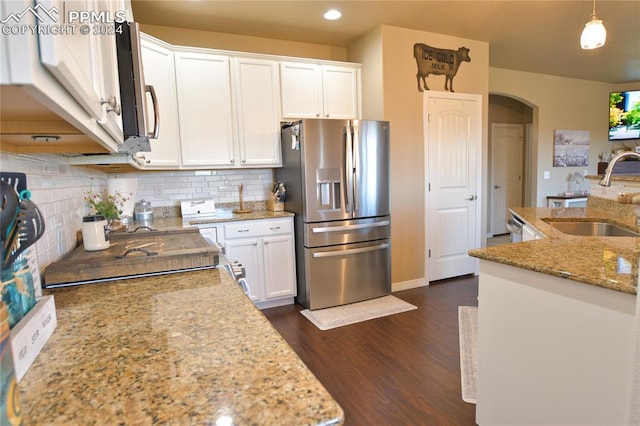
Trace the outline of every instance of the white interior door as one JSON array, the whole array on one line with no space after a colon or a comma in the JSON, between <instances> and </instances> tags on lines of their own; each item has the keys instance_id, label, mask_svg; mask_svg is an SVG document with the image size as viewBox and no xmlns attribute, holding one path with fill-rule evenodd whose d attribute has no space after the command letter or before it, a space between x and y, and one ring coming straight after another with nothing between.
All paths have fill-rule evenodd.
<instances>
[{"instance_id":1,"label":"white interior door","mask_svg":"<svg viewBox=\"0 0 640 426\"><path fill-rule=\"evenodd\" d=\"M426 274L429 281L464 275L477 272L477 261L466 253L470 250L480 246L481 228L480 190L482 130L481 132L482 104L480 95L439 92L424 92L424 107L426 190L426 234L427 249Z\"/></svg>"},{"instance_id":2,"label":"white interior door","mask_svg":"<svg viewBox=\"0 0 640 426\"><path fill-rule=\"evenodd\" d=\"M522 207L523 173L523 126L519 124L503 124L493 123L492 127L491 146L491 183L490 187L491 201L491 232L494 236L507 233L506 223L509 217L508 209L512 207Z\"/></svg>"}]
</instances>

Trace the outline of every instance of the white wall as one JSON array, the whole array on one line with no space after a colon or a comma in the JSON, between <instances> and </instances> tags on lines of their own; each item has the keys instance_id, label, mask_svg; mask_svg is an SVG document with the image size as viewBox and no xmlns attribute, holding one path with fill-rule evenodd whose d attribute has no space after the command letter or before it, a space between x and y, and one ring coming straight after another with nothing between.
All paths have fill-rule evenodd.
<instances>
[{"instance_id":1,"label":"white wall","mask_svg":"<svg viewBox=\"0 0 640 426\"><path fill-rule=\"evenodd\" d=\"M532 182L533 206L546 206L546 195L553 195L566 190L566 178L569 173L578 172L592 174L597 174L598 153L618 148L618 144L608 143L608 97L610 92L621 87L612 84L495 68L489 68L489 90L491 94L499 94L517 98L534 108L534 124L533 147L537 155L532 160L532 168L537 175L533 176ZM588 167L553 167L553 143L555 129L568 130L588 130L590 134L589 163ZM543 171L550 171L550 180L543 179Z\"/></svg>"}]
</instances>

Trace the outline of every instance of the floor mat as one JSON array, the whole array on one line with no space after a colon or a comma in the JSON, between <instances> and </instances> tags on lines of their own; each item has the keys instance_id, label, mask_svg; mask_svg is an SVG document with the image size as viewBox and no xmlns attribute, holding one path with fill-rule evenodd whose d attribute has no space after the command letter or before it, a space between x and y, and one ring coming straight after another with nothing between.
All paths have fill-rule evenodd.
<instances>
[{"instance_id":1,"label":"floor mat","mask_svg":"<svg viewBox=\"0 0 640 426\"><path fill-rule=\"evenodd\" d=\"M326 330L369 320L411 310L417 309L417 307L391 295L381 297L351 304L311 311L307 309L301 311L302 314L321 330Z\"/></svg>"}]
</instances>

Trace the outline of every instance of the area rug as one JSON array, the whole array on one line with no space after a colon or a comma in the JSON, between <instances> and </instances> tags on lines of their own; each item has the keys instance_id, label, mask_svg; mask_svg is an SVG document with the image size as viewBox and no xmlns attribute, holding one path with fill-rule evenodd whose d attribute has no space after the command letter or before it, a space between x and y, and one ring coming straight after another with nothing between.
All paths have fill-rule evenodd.
<instances>
[{"instance_id":1,"label":"area rug","mask_svg":"<svg viewBox=\"0 0 640 426\"><path fill-rule=\"evenodd\" d=\"M458 306L459 333L460 359L462 399L466 402L476 404L476 398L477 355L477 322L478 308L474 306Z\"/></svg>"},{"instance_id":2,"label":"area rug","mask_svg":"<svg viewBox=\"0 0 640 426\"><path fill-rule=\"evenodd\" d=\"M391 295L381 297L351 304L311 311L307 309L301 311L302 314L321 330L326 330L369 320L411 310L417 309L417 307Z\"/></svg>"}]
</instances>

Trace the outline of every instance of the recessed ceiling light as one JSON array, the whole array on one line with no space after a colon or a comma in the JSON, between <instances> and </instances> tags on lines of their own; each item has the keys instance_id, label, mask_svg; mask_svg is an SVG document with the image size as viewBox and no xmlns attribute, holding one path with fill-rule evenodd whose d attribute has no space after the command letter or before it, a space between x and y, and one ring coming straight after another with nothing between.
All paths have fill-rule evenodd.
<instances>
[{"instance_id":1,"label":"recessed ceiling light","mask_svg":"<svg viewBox=\"0 0 640 426\"><path fill-rule=\"evenodd\" d=\"M340 19L342 15L340 11L333 9L332 9L328 11L323 15L325 19L330 20L335 20Z\"/></svg>"}]
</instances>

